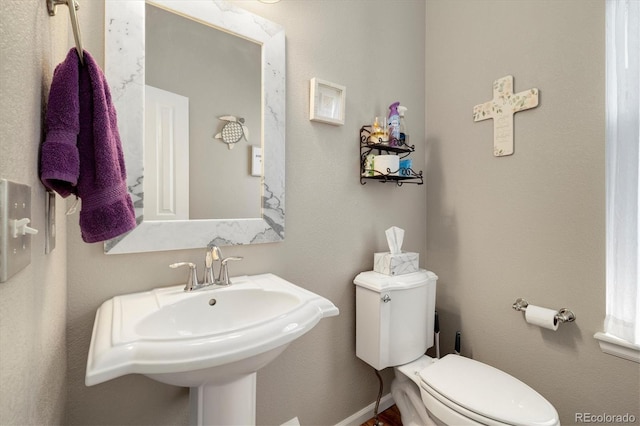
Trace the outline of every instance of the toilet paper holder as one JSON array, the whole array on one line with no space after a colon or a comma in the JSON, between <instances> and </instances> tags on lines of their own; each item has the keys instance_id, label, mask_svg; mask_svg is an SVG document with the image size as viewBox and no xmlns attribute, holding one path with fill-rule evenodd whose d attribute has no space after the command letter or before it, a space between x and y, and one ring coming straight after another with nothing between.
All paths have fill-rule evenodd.
<instances>
[{"instance_id":1,"label":"toilet paper holder","mask_svg":"<svg viewBox=\"0 0 640 426\"><path fill-rule=\"evenodd\" d=\"M561 323L570 322L574 322L576 318L575 314L570 310L566 308L559 309L555 317L556 320ZM522 298L518 298L512 306L513 310L525 312L529 304L526 300Z\"/></svg>"}]
</instances>

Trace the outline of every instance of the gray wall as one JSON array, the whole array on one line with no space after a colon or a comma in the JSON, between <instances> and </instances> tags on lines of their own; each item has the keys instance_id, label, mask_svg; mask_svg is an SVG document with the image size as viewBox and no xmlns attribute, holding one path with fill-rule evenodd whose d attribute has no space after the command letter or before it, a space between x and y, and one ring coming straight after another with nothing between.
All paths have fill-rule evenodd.
<instances>
[{"instance_id":1,"label":"gray wall","mask_svg":"<svg viewBox=\"0 0 640 426\"><path fill-rule=\"evenodd\" d=\"M605 122L604 1L431 1L427 2L426 90L427 144L427 241L426 266L439 274L437 306L441 315L443 346L451 349L456 329L462 330L462 353L500 368L529 383L557 407L563 424L576 424L574 413L631 413L640 418L639 369L636 363L603 354L592 334L602 330L605 305L605 221L604 154ZM540 107L515 114L515 155L498 159L492 156L493 122L472 122L472 106L492 99L492 81L509 74L515 76L515 92L535 87L540 90ZM552 308L569 307L578 315L576 323L561 325L557 333L528 325L510 306L520 296L532 303Z\"/></svg>"},{"instance_id":2,"label":"gray wall","mask_svg":"<svg viewBox=\"0 0 640 426\"><path fill-rule=\"evenodd\" d=\"M0 284L0 424L37 425L61 424L66 398L66 313L67 271L66 228L64 217L64 203L58 198L57 208L58 224L57 249L50 255L44 256L44 231L32 238L32 257L31 264L6 282ZM47 96L54 68L65 56L68 49L67 33L68 11L61 7L57 16L51 19L42 0L1 0L0 5L0 169L0 177L32 186L32 226L42 231L45 223L44 212L45 193L37 174L38 156L43 130L44 101Z\"/></svg>"}]
</instances>

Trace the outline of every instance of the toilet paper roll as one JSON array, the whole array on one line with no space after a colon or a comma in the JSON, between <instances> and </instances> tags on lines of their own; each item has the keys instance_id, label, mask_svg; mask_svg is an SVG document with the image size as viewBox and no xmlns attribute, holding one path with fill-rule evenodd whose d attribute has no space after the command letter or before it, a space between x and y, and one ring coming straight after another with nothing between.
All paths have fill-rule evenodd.
<instances>
[{"instance_id":1,"label":"toilet paper roll","mask_svg":"<svg viewBox=\"0 0 640 426\"><path fill-rule=\"evenodd\" d=\"M376 155L374 159L374 168L376 171L376 175L380 174L383 175L388 175L390 174L394 176L398 174L399 166L399 159L398 155Z\"/></svg>"},{"instance_id":2,"label":"toilet paper roll","mask_svg":"<svg viewBox=\"0 0 640 426\"><path fill-rule=\"evenodd\" d=\"M557 311L529 304L526 309L525 314L525 318L526 322L531 324L555 331L558 329L559 323L557 319L556 320Z\"/></svg>"},{"instance_id":3,"label":"toilet paper roll","mask_svg":"<svg viewBox=\"0 0 640 426\"><path fill-rule=\"evenodd\" d=\"M375 176L374 167L375 155L371 154L370 154L365 157L364 168L364 170L362 174L362 176Z\"/></svg>"}]
</instances>

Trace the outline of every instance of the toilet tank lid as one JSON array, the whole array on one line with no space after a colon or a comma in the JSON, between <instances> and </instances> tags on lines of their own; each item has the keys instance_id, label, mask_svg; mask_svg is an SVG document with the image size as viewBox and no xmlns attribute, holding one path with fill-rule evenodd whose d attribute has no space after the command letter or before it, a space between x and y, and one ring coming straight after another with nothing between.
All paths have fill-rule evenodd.
<instances>
[{"instance_id":1,"label":"toilet tank lid","mask_svg":"<svg viewBox=\"0 0 640 426\"><path fill-rule=\"evenodd\" d=\"M427 386L455 404L480 415L501 422L514 425L545 426L551 426L559 424L557 411L544 397L527 385L509 374L483 363L465 357L449 354L420 371L422 386Z\"/></svg>"},{"instance_id":2,"label":"toilet tank lid","mask_svg":"<svg viewBox=\"0 0 640 426\"><path fill-rule=\"evenodd\" d=\"M436 281L438 277L433 272L421 269L416 272L393 276L371 271L362 272L355 277L354 282L355 285L369 289L378 292L409 289L425 285L430 281Z\"/></svg>"}]
</instances>

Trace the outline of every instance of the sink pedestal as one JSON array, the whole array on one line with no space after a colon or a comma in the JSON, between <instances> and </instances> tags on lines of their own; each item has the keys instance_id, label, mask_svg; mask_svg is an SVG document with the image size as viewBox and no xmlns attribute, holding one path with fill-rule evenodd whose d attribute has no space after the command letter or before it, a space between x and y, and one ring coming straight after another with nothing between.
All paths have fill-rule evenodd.
<instances>
[{"instance_id":1,"label":"sink pedestal","mask_svg":"<svg viewBox=\"0 0 640 426\"><path fill-rule=\"evenodd\" d=\"M217 425L235 425L242 426L255 425L256 419L256 372L223 384L208 384L190 388L190 425L194 426Z\"/></svg>"}]
</instances>

